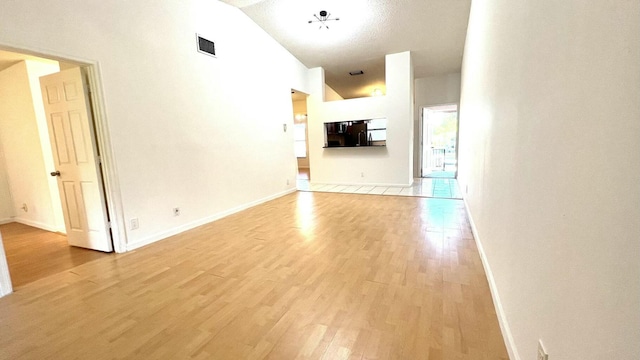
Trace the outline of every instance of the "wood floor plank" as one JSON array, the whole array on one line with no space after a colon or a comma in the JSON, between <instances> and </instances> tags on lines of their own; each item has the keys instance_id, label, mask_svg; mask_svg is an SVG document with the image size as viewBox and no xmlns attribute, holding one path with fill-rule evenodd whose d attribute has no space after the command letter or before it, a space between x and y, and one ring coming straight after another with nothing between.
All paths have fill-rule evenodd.
<instances>
[{"instance_id":1,"label":"wood floor plank","mask_svg":"<svg viewBox=\"0 0 640 360\"><path fill-rule=\"evenodd\" d=\"M109 255L101 252L70 246L67 241L66 236L62 234L46 231L19 223L14 222L0 225L0 231L8 262L13 287L18 288L24 285L63 271L68 270L85 263Z\"/></svg>"},{"instance_id":2,"label":"wood floor plank","mask_svg":"<svg viewBox=\"0 0 640 360\"><path fill-rule=\"evenodd\" d=\"M470 231L462 202L455 200L348 194L297 192L137 250L100 258L17 288L17 292L0 300L0 359L90 358L95 359L424 359L435 360L508 359L482 265Z\"/></svg>"}]
</instances>

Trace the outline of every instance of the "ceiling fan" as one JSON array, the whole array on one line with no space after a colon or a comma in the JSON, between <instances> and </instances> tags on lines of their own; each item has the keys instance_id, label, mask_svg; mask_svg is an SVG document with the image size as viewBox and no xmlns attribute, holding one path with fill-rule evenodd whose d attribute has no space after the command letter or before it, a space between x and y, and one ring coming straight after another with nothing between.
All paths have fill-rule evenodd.
<instances>
[{"instance_id":1,"label":"ceiling fan","mask_svg":"<svg viewBox=\"0 0 640 360\"><path fill-rule=\"evenodd\" d=\"M329 30L329 26L325 23L328 21L337 21L341 19L337 18L330 18L331 14L324 10L323 10L319 12L319 15L315 14L314 13L314 17L317 19L315 20L309 20L308 23L310 24L315 22L319 22L320 24L319 29L321 29L324 27Z\"/></svg>"}]
</instances>

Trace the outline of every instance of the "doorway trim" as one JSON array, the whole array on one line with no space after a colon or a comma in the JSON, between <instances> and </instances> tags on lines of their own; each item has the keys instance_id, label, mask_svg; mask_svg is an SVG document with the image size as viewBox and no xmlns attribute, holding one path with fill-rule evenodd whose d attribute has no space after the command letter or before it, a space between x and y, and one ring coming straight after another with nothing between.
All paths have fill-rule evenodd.
<instances>
[{"instance_id":1,"label":"doorway trim","mask_svg":"<svg viewBox=\"0 0 640 360\"><path fill-rule=\"evenodd\" d=\"M109 131L104 98L104 92L99 61L82 58L49 50L43 51L4 43L0 43L0 50L15 52L75 64L82 68L86 74L88 82L89 93L95 126L95 141L100 154L100 160L102 164L102 179L105 191L105 200L107 204L107 214L110 222L114 251L118 253L126 252L126 238L123 208L120 187L117 175L117 168ZM2 263L0 259L0 279L2 279Z\"/></svg>"},{"instance_id":2,"label":"doorway trim","mask_svg":"<svg viewBox=\"0 0 640 360\"><path fill-rule=\"evenodd\" d=\"M423 133L424 133L423 127L424 127L424 109L454 106L456 107L456 164L458 162L460 143L459 145L460 123L460 103L453 103L446 103L420 106L419 109L420 113L419 118L420 119L418 127L419 135L419 148L418 165L420 169L419 175L421 179L425 176L423 171L424 143ZM454 179L457 179L458 175L458 166L456 165L456 170L454 175Z\"/></svg>"}]
</instances>

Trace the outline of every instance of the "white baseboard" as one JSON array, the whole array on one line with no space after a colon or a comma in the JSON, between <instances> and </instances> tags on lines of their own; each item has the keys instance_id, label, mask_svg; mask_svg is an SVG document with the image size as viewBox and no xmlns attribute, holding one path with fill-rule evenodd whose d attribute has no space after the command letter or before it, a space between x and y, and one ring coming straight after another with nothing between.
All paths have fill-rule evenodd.
<instances>
[{"instance_id":1,"label":"white baseboard","mask_svg":"<svg viewBox=\"0 0 640 360\"><path fill-rule=\"evenodd\" d=\"M510 360L521 360L510 329L500 298L493 274L485 253L474 221L469 208L466 198L463 198L466 210L470 223L472 231L488 281L494 305L505 344Z\"/></svg>"},{"instance_id":2,"label":"white baseboard","mask_svg":"<svg viewBox=\"0 0 640 360\"><path fill-rule=\"evenodd\" d=\"M317 182L311 181L309 185L326 185L349 186L364 186L387 187L411 187L413 184L413 180L409 183L398 184L390 183L355 183L333 182Z\"/></svg>"},{"instance_id":3,"label":"white baseboard","mask_svg":"<svg viewBox=\"0 0 640 360\"><path fill-rule=\"evenodd\" d=\"M0 225L7 224L15 221L14 220L13 218L6 218L4 219L0 219Z\"/></svg>"},{"instance_id":4,"label":"white baseboard","mask_svg":"<svg viewBox=\"0 0 640 360\"><path fill-rule=\"evenodd\" d=\"M17 217L12 219L12 221L20 223L26 225L38 228L44 230L52 232L61 232L59 231L61 230L56 227L49 224L44 223L27 219L22 219Z\"/></svg>"},{"instance_id":5,"label":"white baseboard","mask_svg":"<svg viewBox=\"0 0 640 360\"><path fill-rule=\"evenodd\" d=\"M192 229L197 227L220 219L255 206L297 191L294 187L279 193L262 198L215 214L174 228L166 231L161 232L137 241L126 244L126 251L130 251L167 238Z\"/></svg>"}]
</instances>

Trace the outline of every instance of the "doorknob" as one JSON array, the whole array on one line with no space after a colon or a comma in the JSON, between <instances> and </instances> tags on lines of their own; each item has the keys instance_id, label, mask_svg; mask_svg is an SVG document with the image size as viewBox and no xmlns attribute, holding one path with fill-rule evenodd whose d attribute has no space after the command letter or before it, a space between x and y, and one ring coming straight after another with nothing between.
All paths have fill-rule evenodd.
<instances>
[{"instance_id":1,"label":"doorknob","mask_svg":"<svg viewBox=\"0 0 640 360\"><path fill-rule=\"evenodd\" d=\"M56 170L55 172L51 172L50 175L55 177L56 176L60 176L61 174L59 173L61 172Z\"/></svg>"}]
</instances>

